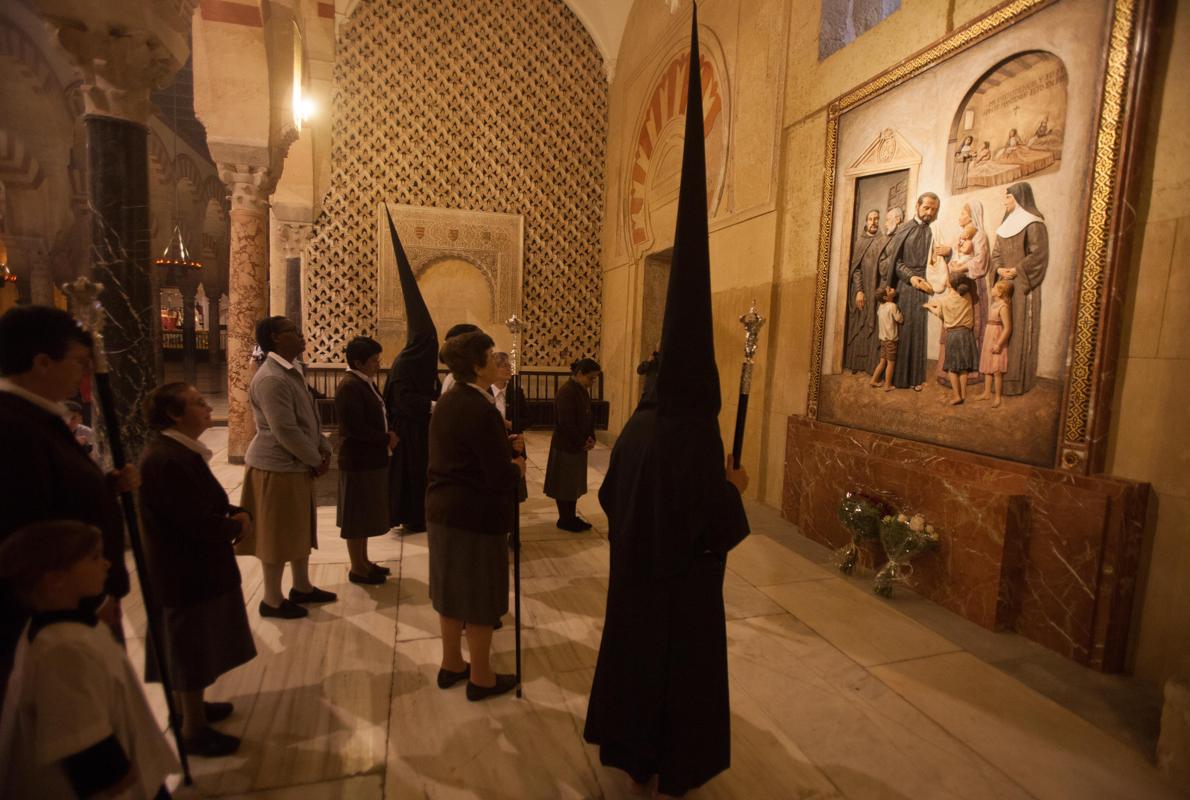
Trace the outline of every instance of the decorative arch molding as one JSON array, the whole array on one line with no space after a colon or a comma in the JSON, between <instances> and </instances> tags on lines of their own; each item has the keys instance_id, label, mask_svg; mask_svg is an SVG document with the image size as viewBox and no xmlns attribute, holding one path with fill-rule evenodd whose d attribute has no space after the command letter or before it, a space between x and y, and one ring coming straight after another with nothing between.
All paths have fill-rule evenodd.
<instances>
[{"instance_id":1,"label":"decorative arch molding","mask_svg":"<svg viewBox=\"0 0 1190 800\"><path fill-rule=\"evenodd\" d=\"M72 118L81 116L84 110L82 97L74 88L77 82L66 86L59 78L58 73L41 48L27 33L4 14L0 14L0 55L16 61L20 68L18 72L28 78L37 93L60 98Z\"/></svg>"},{"instance_id":2,"label":"decorative arch molding","mask_svg":"<svg viewBox=\"0 0 1190 800\"><path fill-rule=\"evenodd\" d=\"M660 145L674 135L675 128L685 120L690 53L688 44L679 40L659 62L645 102L639 111L633 137L625 190L626 206L625 243L630 253L638 254L650 248L657 241L649 211L649 192L662 149ZM719 212L726 189L730 144L731 94L723 47L714 32L700 25L700 77L702 88L704 138L711 149L707 154L707 204L709 216L713 217Z\"/></svg>"},{"instance_id":3,"label":"decorative arch molding","mask_svg":"<svg viewBox=\"0 0 1190 800\"><path fill-rule=\"evenodd\" d=\"M20 138L13 132L0 129L0 179L11 189L38 190L45 180L45 173L38 159L29 152Z\"/></svg>"},{"instance_id":4,"label":"decorative arch molding","mask_svg":"<svg viewBox=\"0 0 1190 800\"><path fill-rule=\"evenodd\" d=\"M175 157L163 140L157 130L150 128L148 140L149 156L159 183L168 186L182 180L188 181L192 187L191 198L195 205L214 201L222 205L226 201L227 190L214 172L213 165L205 169L187 153L179 152Z\"/></svg>"}]
</instances>

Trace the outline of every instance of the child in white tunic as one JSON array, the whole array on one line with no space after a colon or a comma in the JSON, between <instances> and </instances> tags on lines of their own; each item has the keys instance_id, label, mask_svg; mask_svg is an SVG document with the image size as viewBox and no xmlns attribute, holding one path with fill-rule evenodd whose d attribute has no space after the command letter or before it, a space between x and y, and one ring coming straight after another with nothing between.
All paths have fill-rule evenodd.
<instances>
[{"instance_id":1,"label":"child in white tunic","mask_svg":"<svg viewBox=\"0 0 1190 800\"><path fill-rule=\"evenodd\" d=\"M110 563L103 557L99 530L72 520L39 523L13 533L0 548L0 575L33 613L21 636L0 719L0 796L53 798L98 795L146 800L170 796L164 786L165 777L178 769L178 763L155 720L126 655L105 626L99 626L93 612L80 608L80 601L101 594Z\"/></svg>"}]
</instances>

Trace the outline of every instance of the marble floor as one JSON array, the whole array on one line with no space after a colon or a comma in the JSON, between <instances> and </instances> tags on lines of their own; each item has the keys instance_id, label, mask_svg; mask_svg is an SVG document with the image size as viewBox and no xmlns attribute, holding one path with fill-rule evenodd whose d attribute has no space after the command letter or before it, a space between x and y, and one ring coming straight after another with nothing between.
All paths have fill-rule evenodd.
<instances>
[{"instance_id":1,"label":"marble floor","mask_svg":"<svg viewBox=\"0 0 1190 800\"><path fill-rule=\"evenodd\" d=\"M733 766L690 798L1178 798L1150 763L1152 696L1127 678L1105 678L1069 664L1016 636L988 633L905 591L889 602L871 594L867 580L843 578L829 566L829 554L806 540L770 508L751 504L752 535L730 555L725 589L731 682ZM427 549L424 535L372 539L371 556L392 568L394 577L381 587L361 587L346 582L346 552L334 526L334 507L319 508L320 549L312 557L315 584L339 592L339 602L315 607L305 621L262 620L254 610L260 598L260 570L254 559L241 559L243 586L259 656L221 679L207 696L236 702L236 713L219 728L244 738L242 749L230 759L192 759L195 784L176 790L180 797L323 798L627 798L626 776L605 768L580 736L600 638L608 570L606 522L592 493L579 506L595 530L578 536L555 529L553 504L540 494L548 434L530 435L530 499L523 507L524 695L468 704L461 688L441 692L434 683L440 652L436 619L427 597ZM226 462L226 429L215 428L204 437L218 451L212 468L235 497L243 470ZM125 609L133 662L143 657L144 613L133 592ZM514 639L510 617L493 642L498 670L512 671ZM591 454L590 485L598 486L609 454L602 445ZM156 711L165 717L159 689L148 688Z\"/></svg>"}]
</instances>

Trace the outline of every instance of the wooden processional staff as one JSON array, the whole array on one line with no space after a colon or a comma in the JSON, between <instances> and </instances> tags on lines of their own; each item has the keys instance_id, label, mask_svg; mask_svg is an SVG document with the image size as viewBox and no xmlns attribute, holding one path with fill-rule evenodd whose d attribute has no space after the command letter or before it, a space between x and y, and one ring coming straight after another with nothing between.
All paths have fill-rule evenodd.
<instances>
[{"instance_id":1,"label":"wooden processional staff","mask_svg":"<svg viewBox=\"0 0 1190 800\"><path fill-rule=\"evenodd\" d=\"M512 538L514 561L514 620L516 697L522 697L522 632L521 609L521 550L520 527L520 499L518 486L513 490L514 508ZM518 367L520 335L523 330L523 323L514 313L505 323L512 336L512 343L509 355L512 377L506 395L506 402L511 404L512 412L511 416L512 430L518 434L521 430L519 394L519 371ZM524 454L527 464L527 446Z\"/></svg>"},{"instance_id":2,"label":"wooden processional staff","mask_svg":"<svg viewBox=\"0 0 1190 800\"><path fill-rule=\"evenodd\" d=\"M736 419L733 439L732 456L733 468L740 469L744 434L753 369L759 332L766 322L753 301L748 312L740 316L739 320L745 329L744 359L741 375Z\"/></svg>"},{"instance_id":3,"label":"wooden processional staff","mask_svg":"<svg viewBox=\"0 0 1190 800\"><path fill-rule=\"evenodd\" d=\"M82 276L61 288L70 299L73 313L80 326L93 337L93 385L100 409L100 417L114 466L118 471L127 464L119 420L116 414L103 336L106 313L98 298L105 286ZM164 651L161 642L162 623L159 607L155 601L146 566L137 510L131 491L121 493L120 499L137 571L148 624L147 639L156 661L168 711L169 723L174 734L186 786L192 783L187 754L181 732L181 721L176 706Z\"/></svg>"}]
</instances>

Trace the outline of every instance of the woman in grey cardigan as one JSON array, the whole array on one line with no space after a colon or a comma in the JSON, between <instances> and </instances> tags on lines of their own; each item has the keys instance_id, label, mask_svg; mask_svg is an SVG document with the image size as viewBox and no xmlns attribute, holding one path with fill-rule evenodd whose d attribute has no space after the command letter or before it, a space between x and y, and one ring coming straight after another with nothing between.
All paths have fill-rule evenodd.
<instances>
[{"instance_id":1,"label":"woman in grey cardigan","mask_svg":"<svg viewBox=\"0 0 1190 800\"><path fill-rule=\"evenodd\" d=\"M257 344L266 355L249 386L249 399L257 431L245 455L246 466L240 503L255 519L255 532L238 543L237 554L258 556L262 563L264 597L259 606L261 616L290 619L307 616L308 611L299 604L334 601L337 595L314 587L309 580L308 563L311 547L317 547L314 480L327 472L332 450L329 441L322 435L315 404L296 359L305 349L305 340L296 325L285 317L275 316L262 320L256 327ZM285 562L291 565L293 585L286 600L280 589Z\"/></svg>"}]
</instances>

